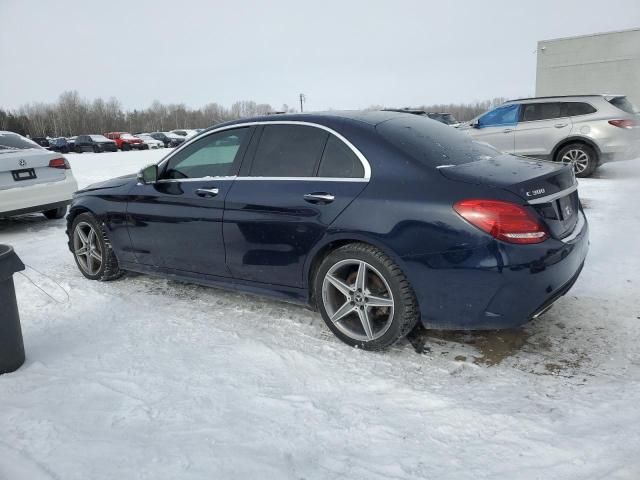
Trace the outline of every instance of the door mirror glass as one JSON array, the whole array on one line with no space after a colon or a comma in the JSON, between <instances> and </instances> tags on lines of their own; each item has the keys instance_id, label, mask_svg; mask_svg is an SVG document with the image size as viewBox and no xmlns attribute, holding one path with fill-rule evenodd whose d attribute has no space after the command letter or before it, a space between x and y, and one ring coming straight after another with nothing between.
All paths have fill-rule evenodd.
<instances>
[{"instance_id":1,"label":"door mirror glass","mask_svg":"<svg viewBox=\"0 0 640 480\"><path fill-rule=\"evenodd\" d=\"M158 167L156 164L152 164L145 167L138 173L138 182L144 184L153 184L157 182L158 176Z\"/></svg>"}]
</instances>

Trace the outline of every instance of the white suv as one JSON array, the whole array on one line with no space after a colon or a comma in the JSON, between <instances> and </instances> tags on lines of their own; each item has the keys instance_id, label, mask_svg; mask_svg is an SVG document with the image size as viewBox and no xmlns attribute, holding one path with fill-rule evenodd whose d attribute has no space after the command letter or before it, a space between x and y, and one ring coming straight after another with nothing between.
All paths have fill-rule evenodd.
<instances>
[{"instance_id":1,"label":"white suv","mask_svg":"<svg viewBox=\"0 0 640 480\"><path fill-rule=\"evenodd\" d=\"M582 95L576 96L543 97L512 100L474 119L460 127L476 139L487 143L504 152L573 164L577 177L589 177L599 165L609 160L640 157L640 119L631 103L623 95Z\"/></svg>"},{"instance_id":2,"label":"white suv","mask_svg":"<svg viewBox=\"0 0 640 480\"><path fill-rule=\"evenodd\" d=\"M0 217L5 217L27 213L42 212L49 219L64 218L73 194L78 187L67 160L58 153L45 150L34 142L13 132L0 131Z\"/></svg>"}]
</instances>

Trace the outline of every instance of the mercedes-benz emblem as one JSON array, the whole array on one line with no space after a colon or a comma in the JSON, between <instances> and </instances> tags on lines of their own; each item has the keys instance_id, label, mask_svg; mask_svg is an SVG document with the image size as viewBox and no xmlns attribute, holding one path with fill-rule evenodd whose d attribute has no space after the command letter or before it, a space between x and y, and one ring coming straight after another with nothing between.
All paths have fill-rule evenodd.
<instances>
[{"instance_id":1,"label":"mercedes-benz emblem","mask_svg":"<svg viewBox=\"0 0 640 480\"><path fill-rule=\"evenodd\" d=\"M26 161L24 159L20 159L18 163L20 164L18 165L22 167L26 166Z\"/></svg>"}]
</instances>

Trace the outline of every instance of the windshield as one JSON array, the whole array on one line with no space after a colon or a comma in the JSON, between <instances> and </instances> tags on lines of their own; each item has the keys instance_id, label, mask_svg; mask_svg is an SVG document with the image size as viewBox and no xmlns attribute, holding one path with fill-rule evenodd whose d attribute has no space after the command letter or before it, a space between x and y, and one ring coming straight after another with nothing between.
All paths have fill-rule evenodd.
<instances>
[{"instance_id":1,"label":"windshield","mask_svg":"<svg viewBox=\"0 0 640 480\"><path fill-rule=\"evenodd\" d=\"M628 100L626 96L618 96L620 97L615 97L609 100L612 105L625 112L632 114L637 113L637 110L632 103Z\"/></svg>"},{"instance_id":2,"label":"windshield","mask_svg":"<svg viewBox=\"0 0 640 480\"><path fill-rule=\"evenodd\" d=\"M100 142L108 142L111 141L102 135L90 135L90 137L93 141Z\"/></svg>"},{"instance_id":3,"label":"windshield","mask_svg":"<svg viewBox=\"0 0 640 480\"><path fill-rule=\"evenodd\" d=\"M137 137L136 137L131 134L125 133L120 136L121 139L137 139Z\"/></svg>"},{"instance_id":4,"label":"windshield","mask_svg":"<svg viewBox=\"0 0 640 480\"><path fill-rule=\"evenodd\" d=\"M457 124L458 123L454 116L451 114L442 114L442 119L441 121L446 124L449 125Z\"/></svg>"},{"instance_id":5,"label":"windshield","mask_svg":"<svg viewBox=\"0 0 640 480\"><path fill-rule=\"evenodd\" d=\"M0 149L8 150L25 149L40 149L41 147L37 144L31 140L14 133L0 133Z\"/></svg>"},{"instance_id":6,"label":"windshield","mask_svg":"<svg viewBox=\"0 0 640 480\"><path fill-rule=\"evenodd\" d=\"M411 157L422 163L435 167L445 165L458 165L484 159L497 157L501 154L489 145L476 142L468 135L455 129L440 123L433 122L423 117L415 116L402 116L376 125L377 131L390 143Z\"/></svg>"}]
</instances>

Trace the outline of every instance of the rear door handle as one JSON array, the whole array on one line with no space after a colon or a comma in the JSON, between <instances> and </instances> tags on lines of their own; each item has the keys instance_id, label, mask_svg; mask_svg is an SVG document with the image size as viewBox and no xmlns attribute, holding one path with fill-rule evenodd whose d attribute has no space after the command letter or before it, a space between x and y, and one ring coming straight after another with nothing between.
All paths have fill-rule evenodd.
<instances>
[{"instance_id":1,"label":"rear door handle","mask_svg":"<svg viewBox=\"0 0 640 480\"><path fill-rule=\"evenodd\" d=\"M304 200L310 203L319 204L325 204L333 202L335 200L335 196L329 193L323 192L316 192L312 193L304 194Z\"/></svg>"},{"instance_id":2,"label":"rear door handle","mask_svg":"<svg viewBox=\"0 0 640 480\"><path fill-rule=\"evenodd\" d=\"M219 192L219 188L212 188L210 189L198 189L195 191L196 195L200 196L201 197L206 197L208 198L217 196Z\"/></svg>"},{"instance_id":3,"label":"rear door handle","mask_svg":"<svg viewBox=\"0 0 640 480\"><path fill-rule=\"evenodd\" d=\"M565 123L559 123L554 125L555 128L563 128L567 126L569 124Z\"/></svg>"}]
</instances>

